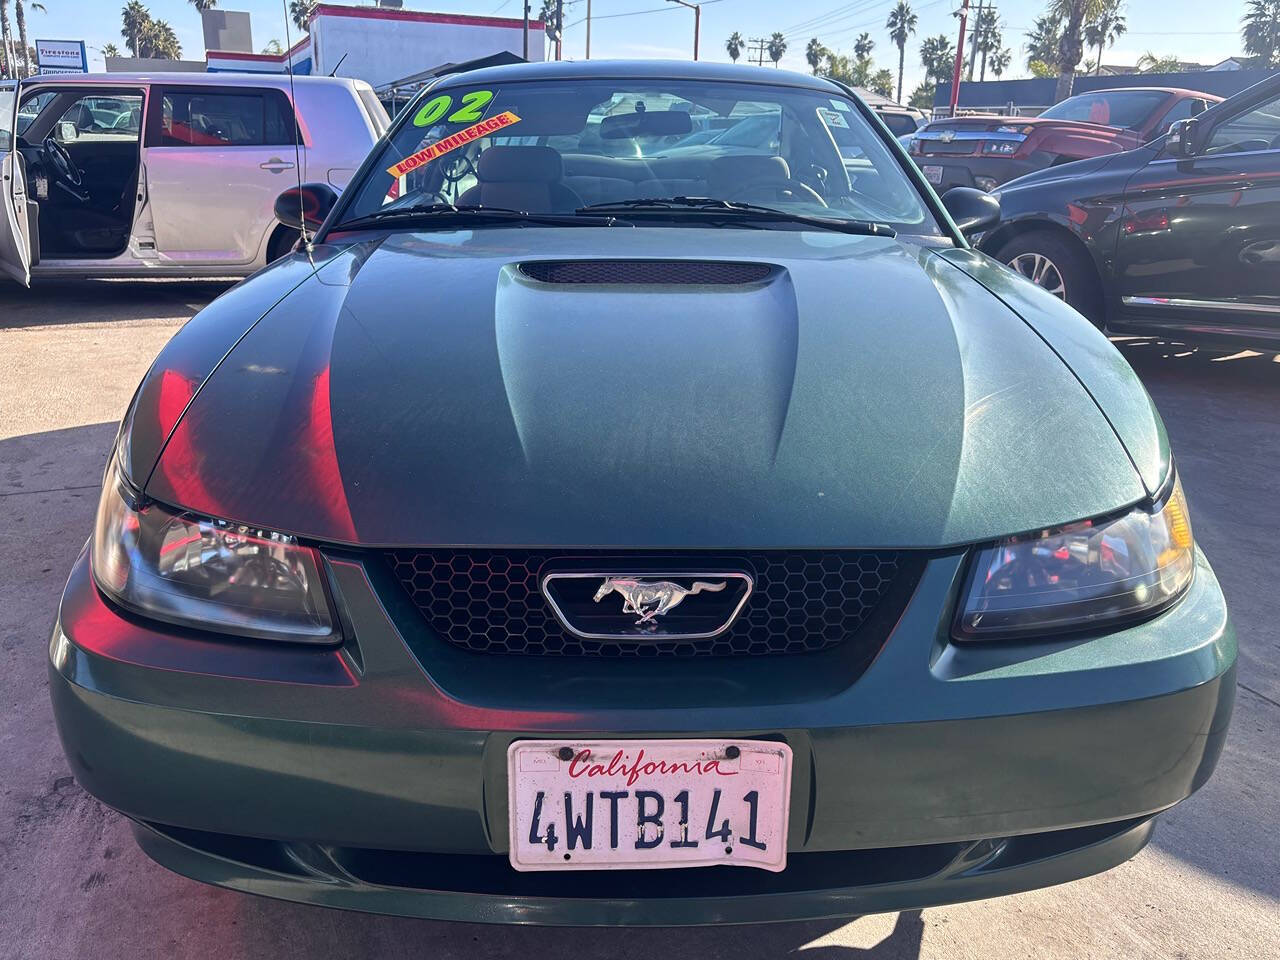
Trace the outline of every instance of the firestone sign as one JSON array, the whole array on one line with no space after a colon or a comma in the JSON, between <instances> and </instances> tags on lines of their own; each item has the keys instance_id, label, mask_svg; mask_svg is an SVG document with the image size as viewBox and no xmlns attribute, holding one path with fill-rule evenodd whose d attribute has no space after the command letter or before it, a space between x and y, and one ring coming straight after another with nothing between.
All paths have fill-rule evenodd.
<instances>
[{"instance_id":1,"label":"firestone sign","mask_svg":"<svg viewBox=\"0 0 1280 960\"><path fill-rule=\"evenodd\" d=\"M43 75L51 74L88 73L86 48L84 41L42 40L36 39L35 46L39 73Z\"/></svg>"}]
</instances>

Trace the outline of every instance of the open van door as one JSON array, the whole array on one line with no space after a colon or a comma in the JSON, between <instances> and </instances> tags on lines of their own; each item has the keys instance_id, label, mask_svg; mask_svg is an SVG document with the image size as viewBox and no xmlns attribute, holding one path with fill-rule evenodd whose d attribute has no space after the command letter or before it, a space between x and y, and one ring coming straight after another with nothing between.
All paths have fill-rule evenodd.
<instances>
[{"instance_id":1,"label":"open van door","mask_svg":"<svg viewBox=\"0 0 1280 960\"><path fill-rule=\"evenodd\" d=\"M0 84L0 206L4 207L0 219L0 272L16 280L25 286L29 286L31 257L28 211L22 158L17 150L17 124L18 90L16 83Z\"/></svg>"}]
</instances>

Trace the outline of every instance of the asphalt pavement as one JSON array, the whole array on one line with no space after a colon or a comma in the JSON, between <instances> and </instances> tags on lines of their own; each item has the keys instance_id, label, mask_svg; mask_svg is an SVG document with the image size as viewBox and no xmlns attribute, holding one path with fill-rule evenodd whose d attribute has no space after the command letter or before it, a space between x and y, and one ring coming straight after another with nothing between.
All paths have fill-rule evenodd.
<instances>
[{"instance_id":1,"label":"asphalt pavement","mask_svg":"<svg viewBox=\"0 0 1280 960\"><path fill-rule=\"evenodd\" d=\"M64 577L89 532L103 466L120 415L150 361L179 325L226 285L170 282L46 284L31 292L0 285L0 904L0 960L109 960L169 958L581 958L697 960L781 957L803 951L805 960L1068 958L1259 958L1280 956L1280 503L1280 358L1269 354L1224 355L1141 339L1121 343L1164 415L1189 498L1196 537L1209 555L1225 590L1240 638L1239 687L1231 732L1216 775L1202 791L1161 818L1153 843L1133 860L1106 874L1063 886L996 900L849 921L675 930L571 930L484 927L361 915L250 897L204 886L164 871L136 849L124 820L83 793L71 776L58 744L47 696L46 647Z\"/></svg>"}]
</instances>

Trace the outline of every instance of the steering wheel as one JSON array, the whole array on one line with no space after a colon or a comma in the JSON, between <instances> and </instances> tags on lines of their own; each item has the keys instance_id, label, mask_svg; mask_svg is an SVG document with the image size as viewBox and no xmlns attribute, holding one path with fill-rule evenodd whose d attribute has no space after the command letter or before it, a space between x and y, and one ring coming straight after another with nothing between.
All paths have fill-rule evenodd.
<instances>
[{"instance_id":1,"label":"steering wheel","mask_svg":"<svg viewBox=\"0 0 1280 960\"><path fill-rule=\"evenodd\" d=\"M735 191L726 199L731 202L740 201L750 202L749 197L762 197L772 200L813 202L822 207L828 207L827 203L813 188L801 181L786 177L763 179L747 185Z\"/></svg>"},{"instance_id":2,"label":"steering wheel","mask_svg":"<svg viewBox=\"0 0 1280 960\"><path fill-rule=\"evenodd\" d=\"M44 139L44 152L54 171L59 178L78 191L82 184L82 175L66 148L51 136Z\"/></svg>"}]
</instances>

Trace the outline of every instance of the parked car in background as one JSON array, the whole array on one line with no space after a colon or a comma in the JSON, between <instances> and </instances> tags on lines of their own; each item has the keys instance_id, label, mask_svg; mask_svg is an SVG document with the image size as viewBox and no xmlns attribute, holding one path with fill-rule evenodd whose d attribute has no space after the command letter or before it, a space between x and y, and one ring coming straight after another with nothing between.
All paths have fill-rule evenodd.
<instances>
[{"instance_id":1,"label":"parked car in background","mask_svg":"<svg viewBox=\"0 0 1280 960\"><path fill-rule=\"evenodd\" d=\"M885 104L872 107L876 114L886 125L894 136L900 138L913 134L923 125L928 122L928 118L921 110L911 107L892 104Z\"/></svg>"},{"instance_id":2,"label":"parked car in background","mask_svg":"<svg viewBox=\"0 0 1280 960\"><path fill-rule=\"evenodd\" d=\"M1280 348L1280 78L1278 74L1193 118L1180 120L1167 136L1126 153L1086 160L1029 175L998 190L1003 222L981 238L980 247L1110 331L1160 334L1198 342L1242 342Z\"/></svg>"},{"instance_id":3,"label":"parked car in background","mask_svg":"<svg viewBox=\"0 0 1280 960\"><path fill-rule=\"evenodd\" d=\"M0 92L0 150L5 168L3 215L0 219L0 270L25 284L31 276L246 275L284 254L298 235L275 220L273 203L280 192L301 177L343 187L390 121L368 84L353 79L297 77L292 85L281 75L185 74L46 75Z\"/></svg>"},{"instance_id":4,"label":"parked car in background","mask_svg":"<svg viewBox=\"0 0 1280 960\"><path fill-rule=\"evenodd\" d=\"M980 116L932 121L917 131L908 148L930 183L941 190L960 185L988 190L1027 173L1080 159L1117 153L1139 146L1164 133L1172 122L1194 116L1223 98L1189 89L1154 88L1125 88L1088 92L1064 100L1035 117Z\"/></svg>"}]
</instances>

